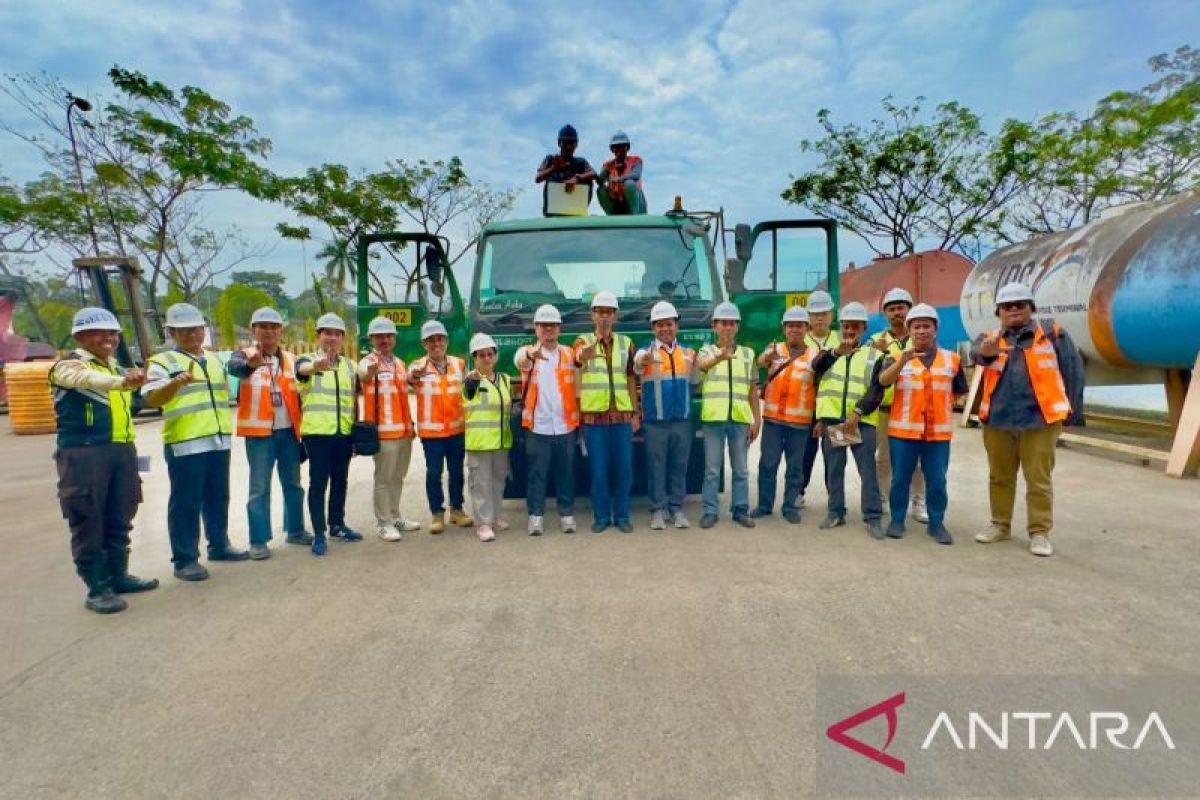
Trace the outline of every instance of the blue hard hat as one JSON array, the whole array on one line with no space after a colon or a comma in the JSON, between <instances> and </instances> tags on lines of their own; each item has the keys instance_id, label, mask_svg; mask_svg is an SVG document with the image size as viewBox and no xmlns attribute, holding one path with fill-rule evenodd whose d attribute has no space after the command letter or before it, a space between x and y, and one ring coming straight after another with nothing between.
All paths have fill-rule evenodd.
<instances>
[{"instance_id":1,"label":"blue hard hat","mask_svg":"<svg viewBox=\"0 0 1200 800\"><path fill-rule=\"evenodd\" d=\"M557 139L560 141L573 141L578 142L579 138L576 130L571 124L566 124L559 130Z\"/></svg>"}]
</instances>

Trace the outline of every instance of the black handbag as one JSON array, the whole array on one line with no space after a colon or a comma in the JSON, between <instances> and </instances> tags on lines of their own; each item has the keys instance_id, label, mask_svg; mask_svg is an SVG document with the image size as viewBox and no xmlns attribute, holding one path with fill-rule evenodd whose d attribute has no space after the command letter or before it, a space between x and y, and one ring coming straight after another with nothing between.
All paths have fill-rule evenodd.
<instances>
[{"instance_id":1,"label":"black handbag","mask_svg":"<svg viewBox=\"0 0 1200 800\"><path fill-rule=\"evenodd\" d=\"M380 450L380 441L377 423L364 420L360 420L353 423L351 430L352 446L355 455L370 456L378 454ZM374 402L375 420L379 419L378 380L378 374L374 380L375 385Z\"/></svg>"}]
</instances>

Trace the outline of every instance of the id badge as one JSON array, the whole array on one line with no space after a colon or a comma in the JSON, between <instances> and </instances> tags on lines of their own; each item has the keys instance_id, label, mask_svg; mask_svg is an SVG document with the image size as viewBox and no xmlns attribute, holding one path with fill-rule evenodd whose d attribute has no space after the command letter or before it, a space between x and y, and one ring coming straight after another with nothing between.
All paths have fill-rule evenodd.
<instances>
[{"instance_id":1,"label":"id badge","mask_svg":"<svg viewBox=\"0 0 1200 800\"><path fill-rule=\"evenodd\" d=\"M277 408L283 406L283 400L281 391L276 390L271 392L271 398L272 406Z\"/></svg>"}]
</instances>

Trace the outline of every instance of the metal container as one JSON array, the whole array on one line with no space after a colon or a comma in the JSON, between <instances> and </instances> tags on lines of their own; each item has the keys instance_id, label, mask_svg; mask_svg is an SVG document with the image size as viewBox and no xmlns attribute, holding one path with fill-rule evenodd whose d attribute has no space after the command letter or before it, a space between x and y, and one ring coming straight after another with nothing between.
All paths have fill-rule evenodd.
<instances>
[{"instance_id":1,"label":"metal container","mask_svg":"<svg viewBox=\"0 0 1200 800\"><path fill-rule=\"evenodd\" d=\"M869 332L875 332L887 328L880 305L885 294L894 287L908 290L917 302L925 302L935 307L939 314L939 340L943 346L950 347L967 338L959 309L959 303L964 283L974 266L969 259L950 251L929 251L901 257L876 259L866 266L848 269L839 275L840 299L842 304L857 300L865 305L870 315Z\"/></svg>"}]
</instances>

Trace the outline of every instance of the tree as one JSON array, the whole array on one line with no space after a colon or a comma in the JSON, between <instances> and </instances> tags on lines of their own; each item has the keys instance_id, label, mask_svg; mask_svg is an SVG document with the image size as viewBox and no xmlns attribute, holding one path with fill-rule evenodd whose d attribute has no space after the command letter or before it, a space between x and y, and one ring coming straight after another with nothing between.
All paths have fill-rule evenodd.
<instances>
[{"instance_id":1,"label":"tree","mask_svg":"<svg viewBox=\"0 0 1200 800\"><path fill-rule=\"evenodd\" d=\"M801 150L817 154L822 159L817 168L792 179L792 185L781 194L784 199L831 219L860 236L879 254L894 256L913 251L924 241L940 249L965 250L978 237L1003 222L1006 204L1022 189L1029 177L1029 127L1014 121L1006 122L999 136L985 134L979 117L956 101L939 105L930 120L923 120L920 97L910 106L897 105L889 96L882 103L886 117L863 127L855 124L835 125L828 109L819 110L817 118L825 134L821 139L802 141Z\"/></svg>"},{"instance_id":2,"label":"tree","mask_svg":"<svg viewBox=\"0 0 1200 800\"><path fill-rule=\"evenodd\" d=\"M216 313L217 326L223 342L228 346L235 347L237 343L237 327L247 327L253 311L272 302L270 295L260 289L234 283L225 288L218 301Z\"/></svg>"},{"instance_id":3,"label":"tree","mask_svg":"<svg viewBox=\"0 0 1200 800\"><path fill-rule=\"evenodd\" d=\"M273 304L279 307L287 307L289 300L285 290L286 278L283 274L268 270L251 270L247 271L234 271L230 276L230 283L239 284L262 290L272 298Z\"/></svg>"}]
</instances>

